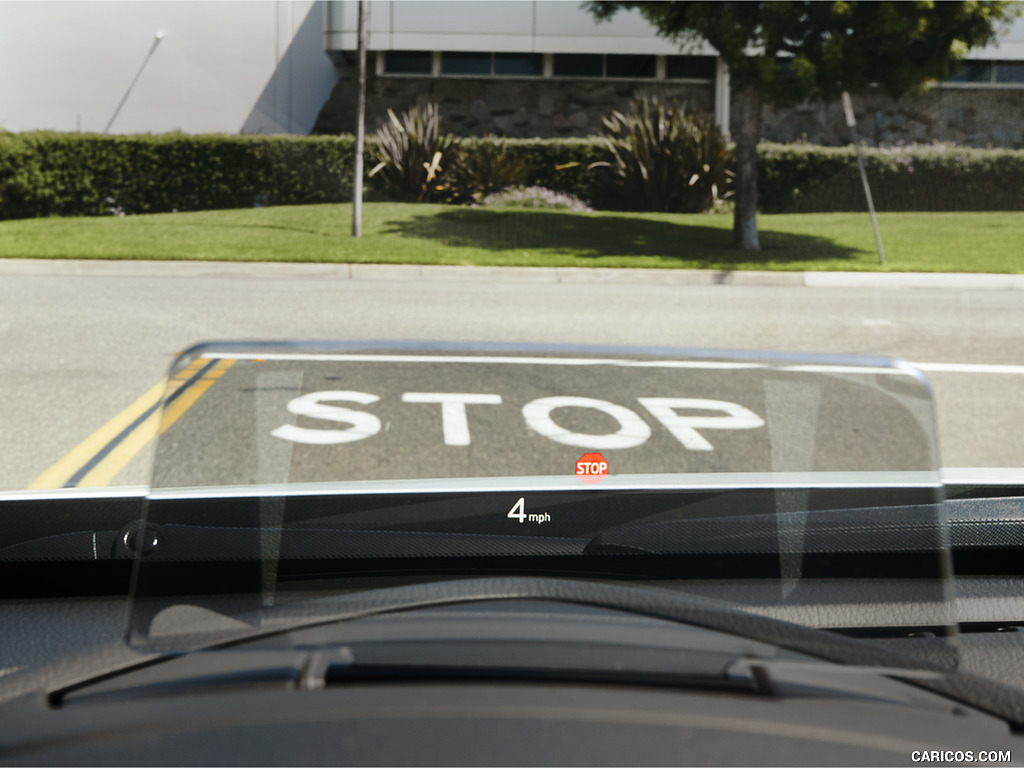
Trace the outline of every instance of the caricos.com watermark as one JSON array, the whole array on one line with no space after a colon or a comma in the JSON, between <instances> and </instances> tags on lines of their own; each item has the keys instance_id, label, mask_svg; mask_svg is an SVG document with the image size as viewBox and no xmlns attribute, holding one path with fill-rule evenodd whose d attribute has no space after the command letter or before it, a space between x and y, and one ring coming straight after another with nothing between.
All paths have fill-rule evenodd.
<instances>
[{"instance_id":1,"label":"caricos.com watermark","mask_svg":"<svg viewBox=\"0 0 1024 768\"><path fill-rule=\"evenodd\" d=\"M1011 763L1011 750L914 750L911 754L911 760L915 763L971 763L988 764Z\"/></svg>"}]
</instances>

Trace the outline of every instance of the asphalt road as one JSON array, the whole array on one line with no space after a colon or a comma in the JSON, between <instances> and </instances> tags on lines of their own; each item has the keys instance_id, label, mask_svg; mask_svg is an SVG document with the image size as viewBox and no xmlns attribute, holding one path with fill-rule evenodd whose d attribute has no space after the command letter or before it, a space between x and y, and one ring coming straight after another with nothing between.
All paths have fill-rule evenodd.
<instances>
[{"instance_id":1,"label":"asphalt road","mask_svg":"<svg viewBox=\"0 0 1024 768\"><path fill-rule=\"evenodd\" d=\"M912 375L896 369L825 366L808 370L804 360L754 361L581 356L577 354L470 354L427 349L411 353L272 349L208 350L184 368L193 384L180 389L185 397L205 376L220 370L215 383L168 426L156 455L155 487L221 486L260 483L542 476L575 477L577 461L583 458L620 478L625 475L723 472L922 471L937 469L927 387Z\"/></svg>"},{"instance_id":2,"label":"asphalt road","mask_svg":"<svg viewBox=\"0 0 1024 768\"><path fill-rule=\"evenodd\" d=\"M374 339L666 346L899 356L924 365L936 395L942 463L947 467L1024 466L1024 295L1018 290L873 286L812 287L748 275L736 282L683 273L595 271L579 275L568 271L329 267L314 265L254 265L36 262L0 261L0 446L0 490L73 484L143 484L149 480L155 417L146 409L175 354L196 341L219 339ZM630 407L651 427L650 456L685 450L657 418L637 403L637 397L667 395L607 374L585 380L514 383L498 379L464 385L472 375L450 371L420 380L412 373L389 391L306 380L299 394L325 387L369 392L382 398L380 408L419 414L418 437L403 441L420 456L444 449L440 403L401 402L405 393L467 392L500 395L504 404L467 404L474 442L517 431L516 447L505 445L506 455L535 456L534 468L579 452L562 444L552 456L518 444L527 433L522 406L548 392L600 399ZM182 417L216 425L224 410L216 407L231 386L241 385L241 367L206 372L199 384L178 400ZM263 400L269 420L297 389L281 369L280 397ZM695 396L739 403L747 396L702 384ZM605 424L566 424L562 427L596 434L617 428L605 413ZM383 422L405 425L409 417L387 416Z\"/></svg>"}]
</instances>

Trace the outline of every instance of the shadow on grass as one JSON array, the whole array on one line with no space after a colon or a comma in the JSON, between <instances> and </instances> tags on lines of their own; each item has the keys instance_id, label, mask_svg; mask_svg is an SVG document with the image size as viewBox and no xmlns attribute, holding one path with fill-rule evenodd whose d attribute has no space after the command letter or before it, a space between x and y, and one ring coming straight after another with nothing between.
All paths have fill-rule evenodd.
<instances>
[{"instance_id":1,"label":"shadow on grass","mask_svg":"<svg viewBox=\"0 0 1024 768\"><path fill-rule=\"evenodd\" d=\"M249 222L241 223L230 223L217 219L212 219L207 221L193 218L186 222L169 225L166 221L152 220L141 221L137 222L137 226L155 227L187 227L195 229L253 230L271 230L312 235L318 237L335 237L333 233L285 224L273 224Z\"/></svg>"},{"instance_id":2,"label":"shadow on grass","mask_svg":"<svg viewBox=\"0 0 1024 768\"><path fill-rule=\"evenodd\" d=\"M728 269L733 266L763 263L795 263L833 259L848 260L858 257L855 249L839 245L826 237L761 230L762 251L756 254L731 248L731 217L720 227L642 218L621 214L591 216L553 211L491 211L463 208L384 222L383 234L430 240L449 247L468 247L494 251L543 251L584 258L615 257L652 257L683 262L704 268Z\"/></svg>"}]
</instances>

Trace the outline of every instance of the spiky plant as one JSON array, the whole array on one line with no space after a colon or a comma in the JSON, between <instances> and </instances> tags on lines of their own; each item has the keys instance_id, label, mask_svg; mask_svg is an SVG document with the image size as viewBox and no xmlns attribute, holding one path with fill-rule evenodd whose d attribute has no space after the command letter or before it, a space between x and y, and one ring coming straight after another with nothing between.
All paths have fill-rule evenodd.
<instances>
[{"instance_id":1,"label":"spiky plant","mask_svg":"<svg viewBox=\"0 0 1024 768\"><path fill-rule=\"evenodd\" d=\"M371 177L380 176L386 191L393 198L404 201L424 201L430 199L436 188L440 186L440 176L443 171L445 158L455 141L451 134L442 134L439 108L436 103L417 104L399 115L389 108L388 117L376 132L370 145L372 154L377 162L367 176Z\"/></svg>"},{"instance_id":2,"label":"spiky plant","mask_svg":"<svg viewBox=\"0 0 1024 768\"><path fill-rule=\"evenodd\" d=\"M605 129L602 135L613 156L611 165L630 199L640 201L645 209L663 212L703 211L711 209L716 199L724 199L731 195L733 153L711 118L700 113L688 114L684 105L674 101L666 107L654 96L641 96L633 101L628 115L618 111L603 119Z\"/></svg>"}]
</instances>

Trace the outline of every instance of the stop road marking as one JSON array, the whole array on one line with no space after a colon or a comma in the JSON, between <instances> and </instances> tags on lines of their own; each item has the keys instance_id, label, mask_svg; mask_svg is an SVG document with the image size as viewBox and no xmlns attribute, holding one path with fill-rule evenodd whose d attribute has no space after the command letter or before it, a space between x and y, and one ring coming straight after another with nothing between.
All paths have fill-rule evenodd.
<instances>
[{"instance_id":1,"label":"stop road marking","mask_svg":"<svg viewBox=\"0 0 1024 768\"><path fill-rule=\"evenodd\" d=\"M625 406L594 398L571 396L552 396L535 399L522 407L522 414L527 426L535 432L560 444L584 448L606 450L634 448L645 443L652 434L649 424L635 412ZM711 451L714 447L698 430L731 430L752 429L764 426L763 419L742 405L721 400L688 398L642 397L636 399L685 449L693 451ZM382 427L380 418L370 413L327 403L346 402L368 405L378 402L380 397L370 393L355 391L325 391L305 394L287 403L288 411L299 416L351 425L345 429L315 429L286 424L272 431L273 436L297 443L325 445L355 442L378 435ZM468 446L472 443L466 405L502 405L501 395L490 393L462 393L406 392L400 401L411 404L440 404L443 439L446 446ZM590 434L571 431L555 422L552 415L555 410L578 408L599 411L618 422L619 430L606 434Z\"/></svg>"},{"instance_id":2,"label":"stop road marking","mask_svg":"<svg viewBox=\"0 0 1024 768\"><path fill-rule=\"evenodd\" d=\"M502 398L498 394L424 393L411 392L403 394L402 401L408 403L442 403L442 426L445 445L464 446L470 445L470 435L465 405L470 404L502 404Z\"/></svg>"}]
</instances>

